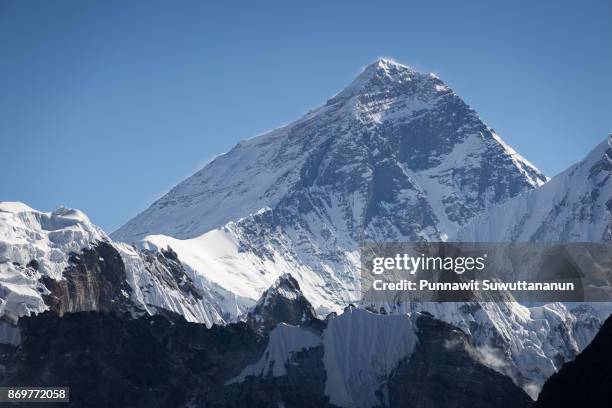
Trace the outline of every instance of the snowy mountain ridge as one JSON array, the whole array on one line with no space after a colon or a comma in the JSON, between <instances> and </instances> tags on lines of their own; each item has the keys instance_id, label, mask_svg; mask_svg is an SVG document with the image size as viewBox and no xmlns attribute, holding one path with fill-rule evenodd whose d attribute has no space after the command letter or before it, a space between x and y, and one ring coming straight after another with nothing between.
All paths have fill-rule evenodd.
<instances>
[{"instance_id":1,"label":"snowy mountain ridge","mask_svg":"<svg viewBox=\"0 0 612 408\"><path fill-rule=\"evenodd\" d=\"M143 313L154 314L165 310L184 316L187 320L209 324L224 322L232 313L241 314L245 311L235 309L235 295L225 293L211 283L198 287L194 284L189 272L166 251L155 253L143 252L124 244L113 242L101 229L90 222L86 215L79 211L62 207L55 211L48 213L37 211L24 204L15 202L0 202L0 314L6 320L15 321L20 317L39 313L55 306L61 314L66 311L97 310L110 300L117 306L124 305L126 309L120 309L137 315ZM103 299L110 296L116 296L111 299Z\"/></svg>"},{"instance_id":2,"label":"snowy mountain ridge","mask_svg":"<svg viewBox=\"0 0 612 408\"><path fill-rule=\"evenodd\" d=\"M612 242L612 134L596 146L584 159L553 178L540 188L528 192L491 209L476 217L457 232L457 240L469 242L479 241L500 242Z\"/></svg>"}]
</instances>

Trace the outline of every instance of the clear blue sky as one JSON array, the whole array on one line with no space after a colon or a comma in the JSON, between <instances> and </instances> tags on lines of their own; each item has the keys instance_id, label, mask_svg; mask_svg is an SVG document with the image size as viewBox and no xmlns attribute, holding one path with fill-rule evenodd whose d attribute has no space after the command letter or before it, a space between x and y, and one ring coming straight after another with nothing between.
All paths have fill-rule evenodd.
<instances>
[{"instance_id":1,"label":"clear blue sky","mask_svg":"<svg viewBox=\"0 0 612 408\"><path fill-rule=\"evenodd\" d=\"M188 1L0 1L0 200L19 200L46 212L62 204L84 210L92 220L110 232L147 206L175 184L202 166L211 156L227 151L238 141L292 121L348 84L364 65L383 55L421 70L434 72L463 97L504 139L550 176L580 159L612 130L612 1L397 1L218 2Z\"/></svg>"}]
</instances>

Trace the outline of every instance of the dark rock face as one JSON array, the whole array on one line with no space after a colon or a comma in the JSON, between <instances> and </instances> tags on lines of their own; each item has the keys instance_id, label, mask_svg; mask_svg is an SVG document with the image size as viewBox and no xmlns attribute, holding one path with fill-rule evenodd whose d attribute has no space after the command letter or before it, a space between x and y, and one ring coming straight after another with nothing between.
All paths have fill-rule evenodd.
<instances>
[{"instance_id":1,"label":"dark rock face","mask_svg":"<svg viewBox=\"0 0 612 408\"><path fill-rule=\"evenodd\" d=\"M244 367L257 360L263 351L267 340L244 323L217 326L207 329L204 325L188 323L178 317L173 323L161 316L144 316L137 319L101 312L68 313L61 317L51 311L34 317L21 319L22 342L19 347L5 346L7 350L0 350L0 362L4 370L0 378L1 385L68 385L71 390L71 407L175 407L189 404L205 407L262 407L277 406L281 403L288 407L320 407L329 406L324 395L325 373L322 361L323 349L319 347L296 353L287 368L287 375L282 377L252 377L242 384L224 385L228 380L239 374Z\"/></svg>"},{"instance_id":2,"label":"dark rock face","mask_svg":"<svg viewBox=\"0 0 612 408\"><path fill-rule=\"evenodd\" d=\"M574 361L564 364L560 371L547 380L537 400L536 407L541 408L553 407L557 408L566 407L586 407L595 408L612 406L612 318L608 318L599 332L594 339Z\"/></svg>"},{"instance_id":3,"label":"dark rock face","mask_svg":"<svg viewBox=\"0 0 612 408\"><path fill-rule=\"evenodd\" d=\"M293 325L298 326L310 323L318 327L322 323L316 317L313 307L303 295L297 282L291 275L285 274L276 281L275 285L265 291L261 298L247 317L247 322L249 326L268 334L278 323L282 322Z\"/></svg>"},{"instance_id":4,"label":"dark rock face","mask_svg":"<svg viewBox=\"0 0 612 408\"><path fill-rule=\"evenodd\" d=\"M297 135L286 143L305 156L297 181L273 208L284 226L302 222L306 213L324 214L331 202L338 200L346 226L354 239L361 238L361 234L391 233L396 227L402 236L418 241L420 232L429 227L438 234L445 233L439 225L444 217L460 226L485 209L533 188L530 180L545 180L540 173L529 167L522 168L525 172L518 171L512 158L495 138L493 131L482 122L471 108L451 92L436 94L433 90L442 83L423 75L408 82L422 82L424 89L405 89L402 83L387 82L381 90L376 85L359 98L359 102L368 109L374 110L405 92L417 99L428 100L432 105L405 118L377 123L368 123L369 118L356 121L337 117L335 110L319 121L307 122L293 131ZM475 134L479 135L479 148L460 159L453 155L453 149L467 142ZM434 198L428 193L434 183L453 192L443 197ZM451 169L435 170L445 161L460 161L462 165ZM360 197L365 203L363 211L356 211L358 207L346 197ZM372 79L373 83L386 76L385 72L376 72ZM420 176L429 171L434 173Z\"/></svg>"},{"instance_id":5,"label":"dark rock face","mask_svg":"<svg viewBox=\"0 0 612 408\"><path fill-rule=\"evenodd\" d=\"M275 406L298 407L311 407L315 408L331 407L328 397L324 394L325 388L326 374L322 360L324 351L322 346L302 351L295 354L287 365L287 376L275 377L270 375L266 377L252 377L241 383L230 387L228 394L232 396L232 400L239 401L249 407L264 407Z\"/></svg>"},{"instance_id":6,"label":"dark rock face","mask_svg":"<svg viewBox=\"0 0 612 408\"><path fill-rule=\"evenodd\" d=\"M145 267L148 273L163 282L165 287L178 290L184 293L185 297L191 297L197 299L202 299L202 295L193 283L191 279L186 273L183 265L180 261L177 254L169 247L161 252L155 252L144 250L141 253Z\"/></svg>"},{"instance_id":7,"label":"dark rock face","mask_svg":"<svg viewBox=\"0 0 612 408\"><path fill-rule=\"evenodd\" d=\"M388 383L389 403L393 407L428 408L444 408L484 407L508 408L531 407L533 402L525 392L514 384L511 379L481 364L472 349L468 337L460 330L450 325L427 316L422 316L417 320L419 342L413 354L407 361L403 361L389 379Z\"/></svg>"},{"instance_id":8,"label":"dark rock face","mask_svg":"<svg viewBox=\"0 0 612 408\"><path fill-rule=\"evenodd\" d=\"M262 339L243 323L208 329L203 325L188 323L182 320L172 323L162 316L146 316L136 319L129 319L113 314L94 312L69 313L61 317L51 311L32 318L22 318L19 323L22 333L22 344L12 353L3 354L6 371L0 381L4 385L66 385L71 387L71 406L86 407L180 407L191 401L202 401L204 406L246 406L237 401L227 401L223 383L239 373L242 368L256 358L264 346Z\"/></svg>"},{"instance_id":9,"label":"dark rock face","mask_svg":"<svg viewBox=\"0 0 612 408\"><path fill-rule=\"evenodd\" d=\"M144 305L132 297L133 288L130 286L126 266L118 250L110 242L100 241L78 253L71 253L68 266L63 272L61 281L45 275L40 280L47 290L43 297L46 305L61 316L66 313L85 311L98 311L123 313L128 312L136 316L153 311L174 321L181 308L169 310L149 304ZM204 299L204 294L195 285L174 251L169 247L160 251L143 250L138 252L142 262L142 274L147 277L145 286L139 288L144 292L148 291L153 282L158 282L164 291L180 293L185 305L192 305L197 302L206 304L209 299ZM33 259L27 266L33 269L39 264Z\"/></svg>"},{"instance_id":10,"label":"dark rock face","mask_svg":"<svg viewBox=\"0 0 612 408\"><path fill-rule=\"evenodd\" d=\"M120 255L112 245L106 242L99 242L90 248L83 249L80 254L72 253L69 259L70 264L64 271L62 280L55 280L45 276L41 279L43 283L52 294L45 296L45 303L60 315L69 312L98 310L100 311L127 310L129 302L129 297L132 290L127 282L125 267Z\"/></svg>"}]
</instances>

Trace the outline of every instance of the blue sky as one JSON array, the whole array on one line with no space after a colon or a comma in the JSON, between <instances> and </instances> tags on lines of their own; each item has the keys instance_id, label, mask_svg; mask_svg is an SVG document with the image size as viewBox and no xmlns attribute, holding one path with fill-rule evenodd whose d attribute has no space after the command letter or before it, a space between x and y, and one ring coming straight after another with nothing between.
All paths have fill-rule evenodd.
<instances>
[{"instance_id":1,"label":"blue sky","mask_svg":"<svg viewBox=\"0 0 612 408\"><path fill-rule=\"evenodd\" d=\"M421 70L436 73L472 106L513 147L548 175L554 175L585 155L612 130L612 1L513 1L398 1L219 2L183 1L5 1L0 1L0 200L18 200L47 212L62 204L84 210L93 221L111 232L217 154L229 150L236 142L290 122L342 89L365 65L381 55Z\"/></svg>"}]
</instances>

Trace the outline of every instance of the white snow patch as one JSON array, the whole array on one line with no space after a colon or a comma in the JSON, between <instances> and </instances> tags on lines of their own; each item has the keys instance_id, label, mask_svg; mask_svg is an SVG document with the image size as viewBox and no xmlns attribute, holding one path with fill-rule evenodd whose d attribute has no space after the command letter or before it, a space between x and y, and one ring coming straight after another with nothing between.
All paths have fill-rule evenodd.
<instances>
[{"instance_id":1,"label":"white snow patch","mask_svg":"<svg viewBox=\"0 0 612 408\"><path fill-rule=\"evenodd\" d=\"M241 382L251 376L266 376L270 374L275 377L279 377L287 374L286 366L290 361L292 354L307 349L320 345L320 337L309 331L296 326L280 323L270 332L268 345L259 361L246 367L240 375L228 381L227 384Z\"/></svg>"}]
</instances>

